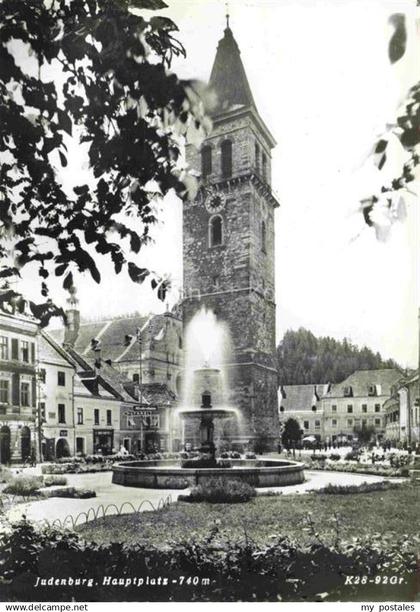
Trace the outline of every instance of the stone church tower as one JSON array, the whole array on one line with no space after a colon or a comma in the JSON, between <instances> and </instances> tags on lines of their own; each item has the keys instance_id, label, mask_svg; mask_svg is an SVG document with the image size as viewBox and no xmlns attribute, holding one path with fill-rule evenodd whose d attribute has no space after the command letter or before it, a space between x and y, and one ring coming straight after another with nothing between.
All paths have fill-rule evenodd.
<instances>
[{"instance_id":1,"label":"stone church tower","mask_svg":"<svg viewBox=\"0 0 420 612\"><path fill-rule=\"evenodd\" d=\"M212 113L213 131L199 150L191 146L187 150L188 163L201 174L201 187L195 201L184 202L183 224L184 301L183 306L184 327L202 307L214 311L218 319L225 322L229 328L232 342L232 353L230 363L226 364L230 383L230 403L241 411L243 421L240 428L227 434L233 442L244 443L251 447L274 447L279 437L275 332L274 213L278 203L271 190L271 151L276 143L257 110L241 59L239 49L228 23L223 38L219 41L209 85L217 97L217 103Z\"/></svg>"}]
</instances>

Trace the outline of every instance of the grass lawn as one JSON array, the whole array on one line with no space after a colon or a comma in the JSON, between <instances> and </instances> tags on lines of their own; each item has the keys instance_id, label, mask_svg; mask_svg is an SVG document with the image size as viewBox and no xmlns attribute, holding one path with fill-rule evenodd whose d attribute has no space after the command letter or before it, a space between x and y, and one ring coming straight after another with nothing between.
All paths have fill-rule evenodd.
<instances>
[{"instance_id":1,"label":"grass lawn","mask_svg":"<svg viewBox=\"0 0 420 612\"><path fill-rule=\"evenodd\" d=\"M222 535L231 540L242 540L245 536L259 544L269 543L272 535L286 535L302 544L314 540L314 530L325 544L333 543L336 536L336 523L334 515L338 516L339 536L344 539L375 534L393 534L397 537L407 534L408 536L419 535L418 520L418 510L420 499L420 488L407 485L400 489L348 495L319 495L315 494L278 496L260 496L247 503L239 504L214 504L178 502L160 511L109 517L88 523L77 529L85 539L101 543L117 542L153 544L158 547L165 547L176 541L205 538L216 525ZM310 515L313 527L307 522Z\"/></svg>"}]
</instances>

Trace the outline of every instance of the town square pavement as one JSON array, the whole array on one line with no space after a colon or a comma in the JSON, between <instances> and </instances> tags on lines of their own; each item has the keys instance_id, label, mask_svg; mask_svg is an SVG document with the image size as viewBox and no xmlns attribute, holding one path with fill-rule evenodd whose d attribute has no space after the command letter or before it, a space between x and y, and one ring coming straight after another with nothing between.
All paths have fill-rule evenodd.
<instances>
[{"instance_id":1,"label":"town square pavement","mask_svg":"<svg viewBox=\"0 0 420 612\"><path fill-rule=\"evenodd\" d=\"M112 483L112 472L86 474L67 474L68 486L86 489L93 489L96 493L96 497L87 499L52 498L17 504L8 511L8 519L13 522L19 520L24 516L32 522L51 524L55 521L63 526L72 527L77 516L81 513L89 513L88 516L82 515L77 518L77 525L95 518L95 514L91 509L103 516L101 505L104 509L112 503L120 509L123 503L128 502L137 510L142 503L140 511L148 511L158 508L162 501L175 502L180 494L185 494L188 490L168 490L144 489L119 485ZM379 476L338 472L316 471L305 470L305 482L301 484L288 486L257 489L258 495L268 491L280 492L284 495L307 492L324 487L329 484L352 485L358 485L364 482L378 482L385 479ZM110 506L107 510L106 515L117 513L117 508ZM37 468L29 469L21 470L25 473L40 473ZM133 511L132 507L127 504L123 509L123 513ZM400 481L405 479L393 479L393 481Z\"/></svg>"}]
</instances>

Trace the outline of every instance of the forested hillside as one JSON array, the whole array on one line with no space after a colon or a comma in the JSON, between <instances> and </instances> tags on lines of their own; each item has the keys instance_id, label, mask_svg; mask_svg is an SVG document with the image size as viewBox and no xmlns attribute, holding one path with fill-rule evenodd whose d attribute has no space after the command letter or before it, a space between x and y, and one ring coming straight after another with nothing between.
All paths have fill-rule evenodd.
<instances>
[{"instance_id":1,"label":"forested hillside","mask_svg":"<svg viewBox=\"0 0 420 612\"><path fill-rule=\"evenodd\" d=\"M339 341L330 337L317 337L308 330L301 328L297 330L288 330L285 334L277 349L278 366L281 384L299 384L339 382L358 369L376 369L394 367L400 367L394 360L383 360L379 353L375 353L366 347L360 348L352 344L346 339Z\"/></svg>"}]
</instances>

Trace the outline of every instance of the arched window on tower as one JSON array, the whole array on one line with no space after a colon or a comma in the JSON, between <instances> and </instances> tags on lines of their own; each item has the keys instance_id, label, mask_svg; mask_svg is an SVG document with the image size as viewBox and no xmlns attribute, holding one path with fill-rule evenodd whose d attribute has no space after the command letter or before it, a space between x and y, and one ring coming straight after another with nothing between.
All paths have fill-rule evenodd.
<instances>
[{"instance_id":1,"label":"arched window on tower","mask_svg":"<svg viewBox=\"0 0 420 612\"><path fill-rule=\"evenodd\" d=\"M259 173L260 171L260 149L258 143L255 143L255 164L256 172Z\"/></svg>"},{"instance_id":2,"label":"arched window on tower","mask_svg":"<svg viewBox=\"0 0 420 612\"><path fill-rule=\"evenodd\" d=\"M203 179L212 173L212 149L208 144L202 148L201 153L201 172Z\"/></svg>"},{"instance_id":3,"label":"arched window on tower","mask_svg":"<svg viewBox=\"0 0 420 612\"><path fill-rule=\"evenodd\" d=\"M262 156L262 176L264 180L267 180L267 158L265 153L263 151Z\"/></svg>"},{"instance_id":4,"label":"arched window on tower","mask_svg":"<svg viewBox=\"0 0 420 612\"><path fill-rule=\"evenodd\" d=\"M261 249L265 254L266 250L266 224L264 220L263 220L261 224Z\"/></svg>"},{"instance_id":5,"label":"arched window on tower","mask_svg":"<svg viewBox=\"0 0 420 612\"><path fill-rule=\"evenodd\" d=\"M232 142L229 140L225 140L221 146L221 162L222 176L225 178L232 176Z\"/></svg>"},{"instance_id":6,"label":"arched window on tower","mask_svg":"<svg viewBox=\"0 0 420 612\"><path fill-rule=\"evenodd\" d=\"M220 215L216 215L211 217L209 221L209 243L210 247L221 245L223 242L223 220Z\"/></svg>"},{"instance_id":7,"label":"arched window on tower","mask_svg":"<svg viewBox=\"0 0 420 612\"><path fill-rule=\"evenodd\" d=\"M204 392L202 395L202 407L205 408L209 408L212 406L211 401L211 393L208 391L204 391Z\"/></svg>"}]
</instances>

